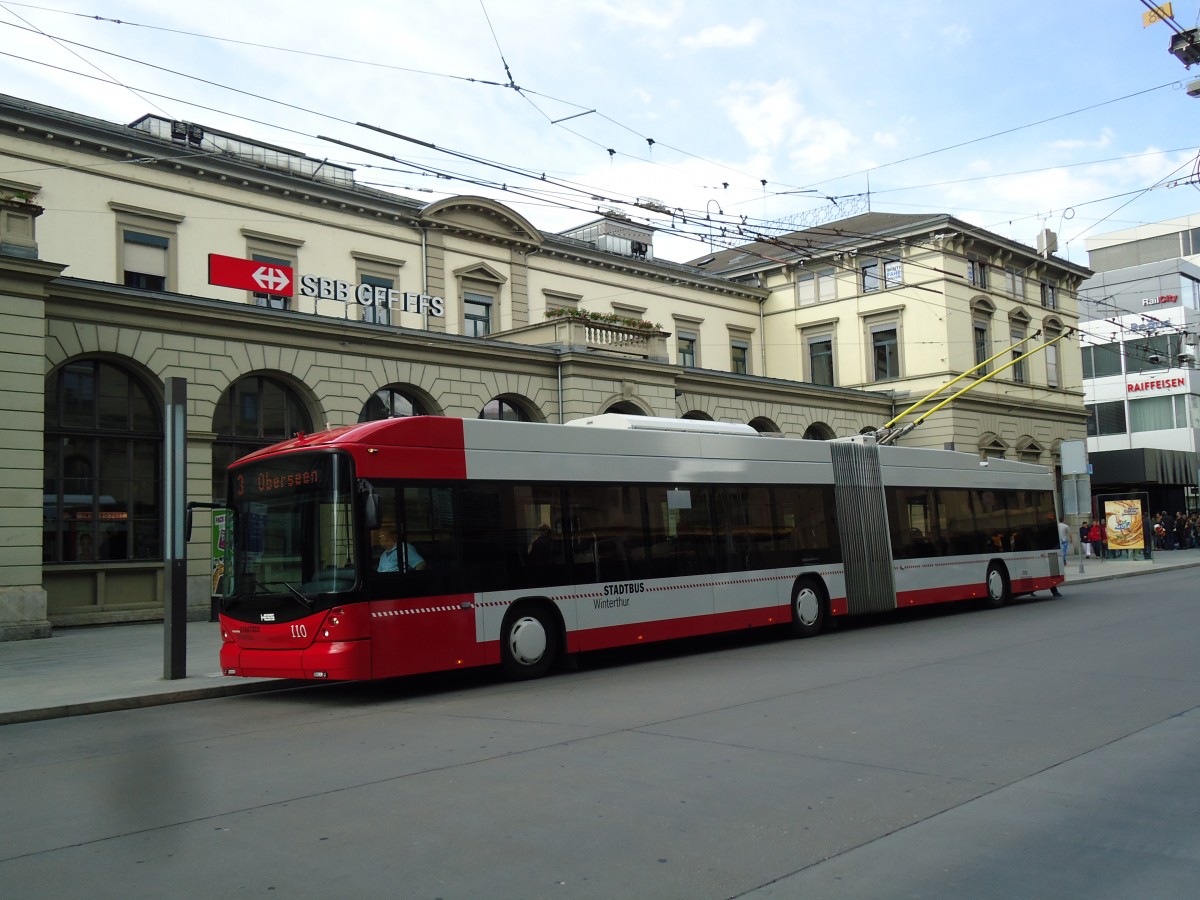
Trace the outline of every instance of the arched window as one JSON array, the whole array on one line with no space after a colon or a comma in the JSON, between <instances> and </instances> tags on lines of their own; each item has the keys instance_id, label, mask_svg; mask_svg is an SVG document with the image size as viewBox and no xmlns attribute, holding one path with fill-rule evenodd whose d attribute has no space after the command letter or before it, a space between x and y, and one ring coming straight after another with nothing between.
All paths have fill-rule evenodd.
<instances>
[{"instance_id":1,"label":"arched window","mask_svg":"<svg viewBox=\"0 0 1200 900\"><path fill-rule=\"evenodd\" d=\"M213 430L217 435L212 448L213 498L224 499L226 492L226 470L229 465L246 454L293 436L298 432L312 432L312 421L299 395L280 381L264 376L251 375L238 380L222 395L214 413Z\"/></svg>"},{"instance_id":2,"label":"arched window","mask_svg":"<svg viewBox=\"0 0 1200 900\"><path fill-rule=\"evenodd\" d=\"M834 439L836 436L832 429L824 423L820 422L814 422L805 431L802 436L803 439L825 441Z\"/></svg>"},{"instance_id":3,"label":"arched window","mask_svg":"<svg viewBox=\"0 0 1200 900\"><path fill-rule=\"evenodd\" d=\"M360 413L358 420L360 423L395 417L419 416L432 414L419 399L401 389L389 386L376 392L370 397Z\"/></svg>"},{"instance_id":4,"label":"arched window","mask_svg":"<svg viewBox=\"0 0 1200 900\"><path fill-rule=\"evenodd\" d=\"M161 407L145 384L125 366L99 359L80 359L58 368L47 378L45 394L43 520L43 563L58 563L161 559L161 484L163 439Z\"/></svg>"},{"instance_id":5,"label":"arched window","mask_svg":"<svg viewBox=\"0 0 1200 900\"><path fill-rule=\"evenodd\" d=\"M511 421L520 421L527 422L532 420L525 410L508 400L497 398L488 402L480 413L478 418Z\"/></svg>"},{"instance_id":6,"label":"arched window","mask_svg":"<svg viewBox=\"0 0 1200 900\"><path fill-rule=\"evenodd\" d=\"M692 410L682 415L682 418L688 420L713 421L712 417L708 414L702 411L696 410Z\"/></svg>"},{"instance_id":7,"label":"arched window","mask_svg":"<svg viewBox=\"0 0 1200 900\"><path fill-rule=\"evenodd\" d=\"M748 423L754 429L761 434L778 434L782 432L777 425L771 420L765 417L756 417Z\"/></svg>"},{"instance_id":8,"label":"arched window","mask_svg":"<svg viewBox=\"0 0 1200 900\"><path fill-rule=\"evenodd\" d=\"M642 416L646 415L645 411L634 403L626 401L619 401L610 405L604 412L611 413L634 416Z\"/></svg>"}]
</instances>

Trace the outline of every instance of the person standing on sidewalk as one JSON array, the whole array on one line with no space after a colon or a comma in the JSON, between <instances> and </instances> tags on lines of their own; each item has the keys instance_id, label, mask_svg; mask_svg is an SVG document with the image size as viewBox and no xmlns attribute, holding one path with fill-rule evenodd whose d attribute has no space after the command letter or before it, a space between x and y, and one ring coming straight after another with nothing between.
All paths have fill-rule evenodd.
<instances>
[{"instance_id":1,"label":"person standing on sidewalk","mask_svg":"<svg viewBox=\"0 0 1200 900\"><path fill-rule=\"evenodd\" d=\"M1093 522L1088 531L1088 541L1095 557L1103 559L1103 552L1101 530L1099 522Z\"/></svg>"},{"instance_id":2,"label":"person standing on sidewalk","mask_svg":"<svg viewBox=\"0 0 1200 900\"><path fill-rule=\"evenodd\" d=\"M1070 528L1063 522L1059 520L1057 524L1063 561L1064 567L1067 563L1067 559L1070 541Z\"/></svg>"},{"instance_id":3,"label":"person standing on sidewalk","mask_svg":"<svg viewBox=\"0 0 1200 900\"><path fill-rule=\"evenodd\" d=\"M1081 549L1081 553L1086 559L1091 557L1090 527L1090 522L1084 521L1079 528L1079 536Z\"/></svg>"}]
</instances>

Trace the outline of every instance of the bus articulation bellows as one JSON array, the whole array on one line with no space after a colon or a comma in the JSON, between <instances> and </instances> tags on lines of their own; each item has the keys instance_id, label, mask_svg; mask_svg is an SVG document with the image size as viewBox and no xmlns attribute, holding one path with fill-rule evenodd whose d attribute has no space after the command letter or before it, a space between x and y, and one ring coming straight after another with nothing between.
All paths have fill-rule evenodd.
<instances>
[{"instance_id":1,"label":"bus articulation bellows","mask_svg":"<svg viewBox=\"0 0 1200 900\"><path fill-rule=\"evenodd\" d=\"M1050 589L1063 581L1050 473L1043 467L944 451L878 446L869 438L828 442L762 437L743 425L602 415L565 426L425 416L389 419L303 435L243 458L229 468L232 558L221 599L222 669L228 675L341 680L370 679L497 664L512 678L541 676L566 654L753 627L785 626L801 637L817 634L831 617L883 612L913 605L978 599L997 607L1013 596Z\"/></svg>"}]
</instances>

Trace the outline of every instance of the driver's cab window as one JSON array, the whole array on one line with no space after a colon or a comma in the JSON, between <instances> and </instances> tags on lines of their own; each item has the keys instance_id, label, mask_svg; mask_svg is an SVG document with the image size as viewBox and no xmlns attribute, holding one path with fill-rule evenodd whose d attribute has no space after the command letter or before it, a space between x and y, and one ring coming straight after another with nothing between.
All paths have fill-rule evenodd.
<instances>
[{"instance_id":1,"label":"driver's cab window","mask_svg":"<svg viewBox=\"0 0 1200 900\"><path fill-rule=\"evenodd\" d=\"M453 532L454 520L452 489L445 487L416 487L394 488L384 487L379 492L381 499L380 527L372 532L372 558L374 571L387 574L409 575L427 571L451 571L455 568Z\"/></svg>"}]
</instances>

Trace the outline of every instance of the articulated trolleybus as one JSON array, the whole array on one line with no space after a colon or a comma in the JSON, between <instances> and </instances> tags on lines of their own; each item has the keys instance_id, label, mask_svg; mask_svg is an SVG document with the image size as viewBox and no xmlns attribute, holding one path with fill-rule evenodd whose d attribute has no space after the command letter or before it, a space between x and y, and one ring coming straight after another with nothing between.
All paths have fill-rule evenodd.
<instances>
[{"instance_id":1,"label":"articulated trolleybus","mask_svg":"<svg viewBox=\"0 0 1200 900\"><path fill-rule=\"evenodd\" d=\"M994 459L985 467L970 453L879 446L870 438L828 442L762 437L745 425L604 415L562 426L423 416L382 420L301 436L245 457L230 467L228 505L232 512L232 565L221 600L222 670L229 675L319 679L368 679L498 664L513 678L541 676L567 653L778 624L801 636L815 635L831 617L881 612L921 604L977 599L996 607L1016 595L1049 589L1063 581L1050 474L1042 467Z\"/></svg>"}]
</instances>

